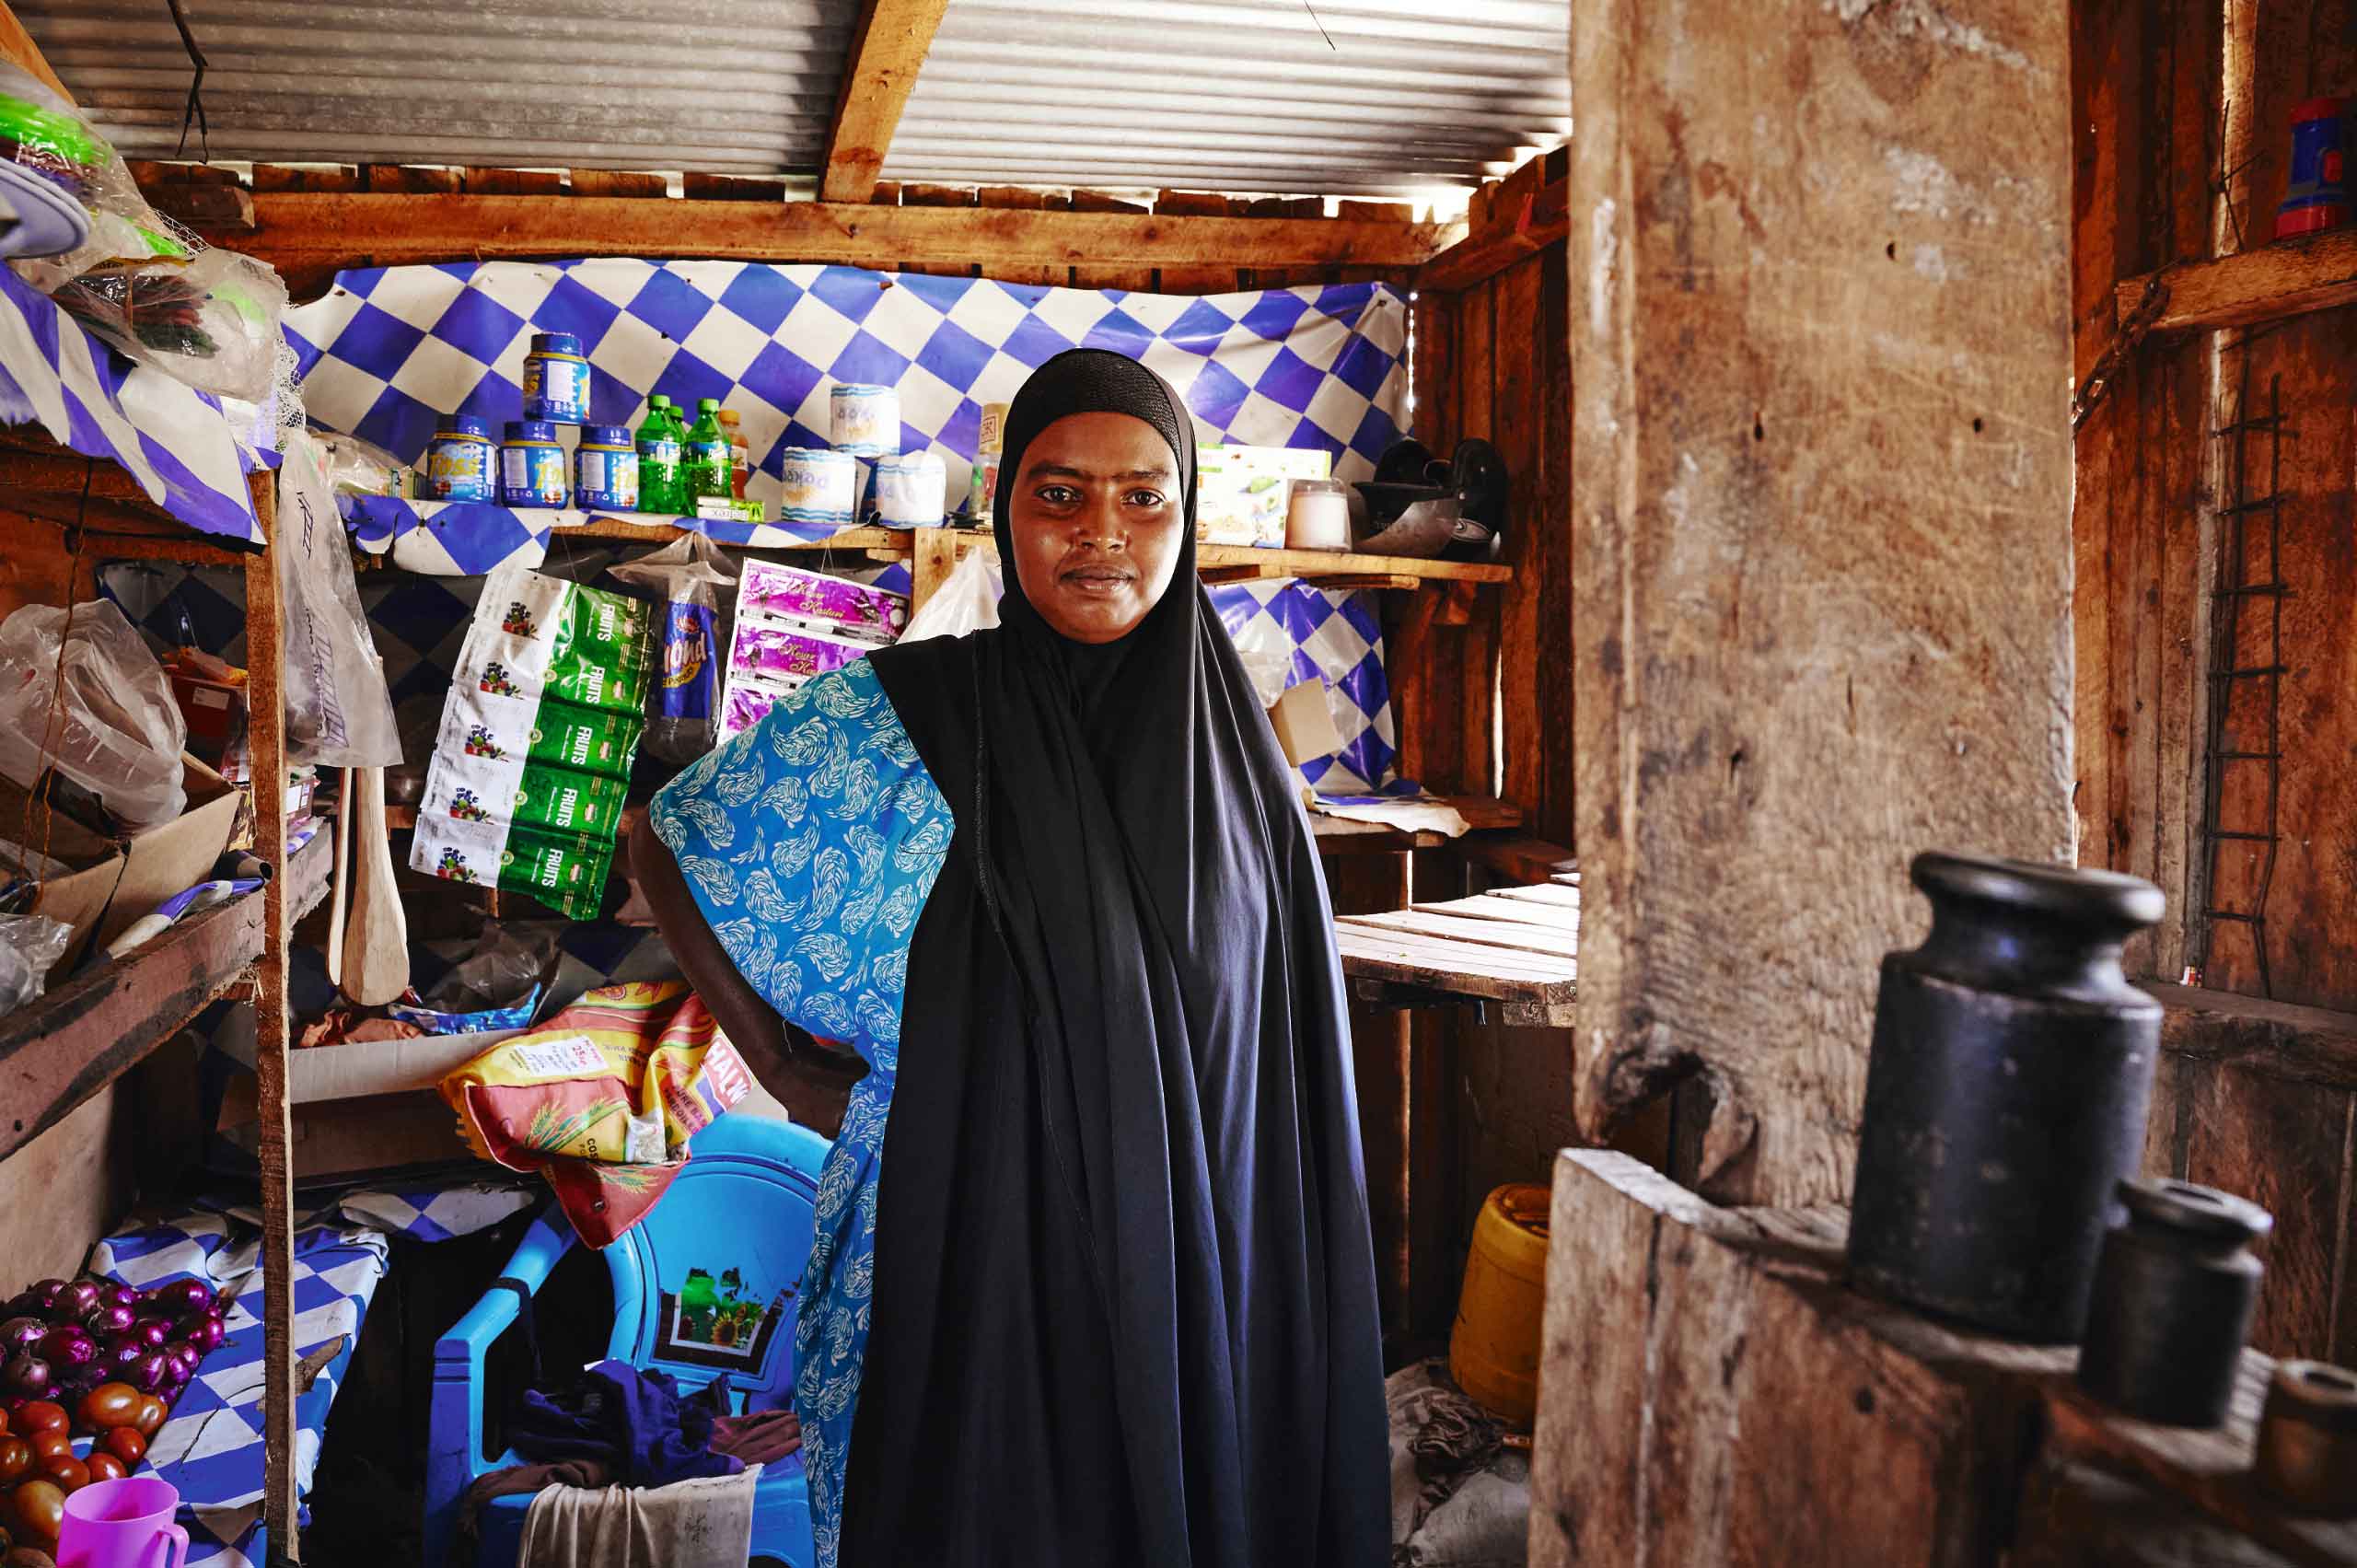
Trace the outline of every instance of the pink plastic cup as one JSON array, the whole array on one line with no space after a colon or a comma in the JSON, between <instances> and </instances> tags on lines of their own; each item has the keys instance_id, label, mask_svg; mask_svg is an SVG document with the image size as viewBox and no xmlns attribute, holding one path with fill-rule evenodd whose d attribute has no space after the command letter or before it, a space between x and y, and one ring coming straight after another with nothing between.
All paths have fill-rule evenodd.
<instances>
[{"instance_id":1,"label":"pink plastic cup","mask_svg":"<svg viewBox=\"0 0 2357 1568\"><path fill-rule=\"evenodd\" d=\"M172 1519L180 1500L175 1487L153 1476L137 1476L87 1485L65 1498L57 1559L59 1568L183 1568L190 1538Z\"/></svg>"}]
</instances>

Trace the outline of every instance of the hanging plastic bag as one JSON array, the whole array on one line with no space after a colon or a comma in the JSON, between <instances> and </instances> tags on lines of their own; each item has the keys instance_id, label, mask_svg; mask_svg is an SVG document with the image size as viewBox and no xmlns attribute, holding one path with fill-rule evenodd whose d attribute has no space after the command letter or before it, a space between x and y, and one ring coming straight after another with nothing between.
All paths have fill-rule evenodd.
<instances>
[{"instance_id":1,"label":"hanging plastic bag","mask_svg":"<svg viewBox=\"0 0 2357 1568\"><path fill-rule=\"evenodd\" d=\"M174 819L186 807L181 771L186 726L161 666L116 605L98 599L67 609L27 604L0 622L0 773L29 791L47 767L97 795L109 812L134 830Z\"/></svg>"},{"instance_id":2,"label":"hanging plastic bag","mask_svg":"<svg viewBox=\"0 0 2357 1568\"><path fill-rule=\"evenodd\" d=\"M691 532L655 552L609 568L609 575L667 605L661 633L663 675L649 694L644 746L654 756L674 762L692 762L715 746L718 683L717 589L734 586L737 575L715 544L705 535Z\"/></svg>"},{"instance_id":3,"label":"hanging plastic bag","mask_svg":"<svg viewBox=\"0 0 2357 1568\"><path fill-rule=\"evenodd\" d=\"M915 613L899 640L905 643L942 636L958 636L999 625L998 604L1004 591L1001 575L980 549L965 552L948 577Z\"/></svg>"},{"instance_id":4,"label":"hanging plastic bag","mask_svg":"<svg viewBox=\"0 0 2357 1568\"><path fill-rule=\"evenodd\" d=\"M362 610L347 534L340 520L322 446L306 435L292 435L279 471L275 530L286 688L286 749L290 765L389 768L403 758L393 709L370 628Z\"/></svg>"},{"instance_id":5,"label":"hanging plastic bag","mask_svg":"<svg viewBox=\"0 0 2357 1568\"><path fill-rule=\"evenodd\" d=\"M273 268L238 252L206 247L188 260L171 259L139 265L101 267L64 281L51 293L54 301L117 350L198 390L260 404L274 389L281 321L287 301L285 286Z\"/></svg>"}]
</instances>

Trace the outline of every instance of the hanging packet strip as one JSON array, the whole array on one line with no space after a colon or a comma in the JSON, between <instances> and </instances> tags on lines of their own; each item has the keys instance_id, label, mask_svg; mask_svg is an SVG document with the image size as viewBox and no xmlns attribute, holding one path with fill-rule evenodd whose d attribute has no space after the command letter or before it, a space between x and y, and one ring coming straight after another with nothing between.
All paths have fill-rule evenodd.
<instances>
[{"instance_id":1,"label":"hanging packet strip","mask_svg":"<svg viewBox=\"0 0 2357 1568\"><path fill-rule=\"evenodd\" d=\"M644 603L511 566L488 580L455 671L421 806L410 864L436 877L524 893L574 919L594 919L602 902L653 671L653 610Z\"/></svg>"}]
</instances>

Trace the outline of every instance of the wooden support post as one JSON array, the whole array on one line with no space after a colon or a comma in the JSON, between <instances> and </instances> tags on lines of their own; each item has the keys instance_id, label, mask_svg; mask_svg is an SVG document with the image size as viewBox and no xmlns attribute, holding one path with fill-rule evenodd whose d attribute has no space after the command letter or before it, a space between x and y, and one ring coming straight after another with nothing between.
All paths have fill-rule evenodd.
<instances>
[{"instance_id":1,"label":"wooden support post","mask_svg":"<svg viewBox=\"0 0 2357 1568\"><path fill-rule=\"evenodd\" d=\"M873 194L893 135L946 7L947 0L865 0L857 24L829 132L821 173L821 200L865 203Z\"/></svg>"},{"instance_id":2,"label":"wooden support post","mask_svg":"<svg viewBox=\"0 0 2357 1568\"><path fill-rule=\"evenodd\" d=\"M288 940L283 650L274 538L274 473L253 475L251 490L266 544L246 563L248 698L256 855L273 868L265 892L263 950L256 968L255 1006L261 1199L264 1344L262 1404L265 1423L264 1523L273 1554L299 1558L295 1456L295 1388L291 1127L287 1101L288 1028L285 958Z\"/></svg>"},{"instance_id":3,"label":"wooden support post","mask_svg":"<svg viewBox=\"0 0 2357 1568\"><path fill-rule=\"evenodd\" d=\"M1924 929L1907 862L1926 848L2067 859L2071 839L2071 589L2069 18L2066 8L1953 0L1935 36L1902 7L1717 0L1669 12L1644 0L1607 0L1572 9L1573 99L1582 107L1570 168L1574 533L1575 836L1586 891L1577 1043L1582 1129L1596 1137L1676 1080L1703 1072L1724 1081L1700 1179L1727 1200L1801 1205L1847 1198L1879 957Z\"/></svg>"},{"instance_id":4,"label":"wooden support post","mask_svg":"<svg viewBox=\"0 0 2357 1568\"><path fill-rule=\"evenodd\" d=\"M921 528L914 530L914 545L911 562L911 612L912 616L922 610L931 596L946 582L957 563L958 542L953 530L940 528Z\"/></svg>"}]
</instances>

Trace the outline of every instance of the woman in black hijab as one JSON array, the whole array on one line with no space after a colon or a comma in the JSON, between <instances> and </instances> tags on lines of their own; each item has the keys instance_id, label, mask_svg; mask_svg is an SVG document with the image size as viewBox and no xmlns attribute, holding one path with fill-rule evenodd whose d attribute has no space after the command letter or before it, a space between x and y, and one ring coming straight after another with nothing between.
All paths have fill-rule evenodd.
<instances>
[{"instance_id":1,"label":"woman in black hijab","mask_svg":"<svg viewBox=\"0 0 2357 1568\"><path fill-rule=\"evenodd\" d=\"M822 1223L803 1306L804 1432L835 1420L850 1437L837 1518L823 1468L846 1457L819 1440L812 1485L822 1562L1266 1568L1376 1564L1387 1556L1387 1467L1376 1306L1340 973L1320 866L1293 783L1247 676L1194 574L1195 447L1188 411L1162 378L1122 354L1077 349L1043 365L1009 408L995 515L1009 586L997 631L898 646L804 691L665 792L633 854L675 952L726 1030L760 1055L791 1021L857 1016L872 1072L854 1095L828 1175L839 1210L872 1202L866 1225ZM701 821L742 842L732 811L779 794L761 768L791 752L853 788L907 807L880 826L877 880L843 898L893 907L892 865L928 880L902 956L864 922L832 981L792 964L808 913L768 947ZM929 800L946 801L955 837L918 873ZM830 1402L812 1373L850 1349L854 1396ZM873 754L884 770L870 793L855 760ZM873 1276L844 1263L873 1238ZM866 1137L882 1156L853 1170Z\"/></svg>"}]
</instances>

